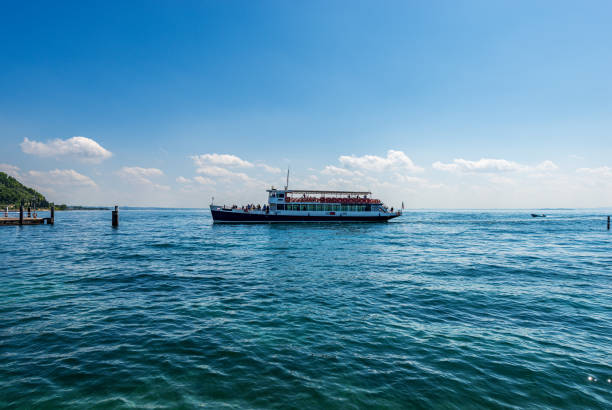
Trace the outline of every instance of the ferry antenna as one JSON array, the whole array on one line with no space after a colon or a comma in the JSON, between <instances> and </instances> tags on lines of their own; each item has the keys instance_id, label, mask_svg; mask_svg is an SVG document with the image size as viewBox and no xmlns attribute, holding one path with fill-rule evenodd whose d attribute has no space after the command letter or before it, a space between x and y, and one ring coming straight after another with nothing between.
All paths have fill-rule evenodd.
<instances>
[{"instance_id":1,"label":"ferry antenna","mask_svg":"<svg viewBox=\"0 0 612 410\"><path fill-rule=\"evenodd\" d=\"M287 172L287 176L286 180L285 191L288 189L289 181L289 168L288 166Z\"/></svg>"}]
</instances>

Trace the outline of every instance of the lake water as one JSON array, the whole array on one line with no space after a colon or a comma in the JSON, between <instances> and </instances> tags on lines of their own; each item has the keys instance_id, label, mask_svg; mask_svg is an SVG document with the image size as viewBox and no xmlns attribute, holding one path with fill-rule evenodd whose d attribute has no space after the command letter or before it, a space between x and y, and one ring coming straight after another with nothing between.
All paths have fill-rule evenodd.
<instances>
[{"instance_id":1,"label":"lake water","mask_svg":"<svg viewBox=\"0 0 612 410\"><path fill-rule=\"evenodd\" d=\"M548 218L531 218L528 211L410 211L386 224L212 225L208 210L121 210L119 229L112 229L110 211L56 212L56 226L0 227L2 250L0 269L0 407L34 408L198 407L225 408L612 408L612 270L612 235L605 227L605 211L537 211L550 214Z\"/></svg>"}]
</instances>

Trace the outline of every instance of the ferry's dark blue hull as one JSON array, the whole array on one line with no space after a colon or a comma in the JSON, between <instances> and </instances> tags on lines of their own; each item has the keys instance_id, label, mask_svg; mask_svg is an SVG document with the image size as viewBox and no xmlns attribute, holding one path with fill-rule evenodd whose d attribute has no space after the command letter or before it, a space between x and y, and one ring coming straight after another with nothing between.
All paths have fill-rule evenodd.
<instances>
[{"instance_id":1,"label":"ferry's dark blue hull","mask_svg":"<svg viewBox=\"0 0 612 410\"><path fill-rule=\"evenodd\" d=\"M308 216L310 215L282 215L270 213L269 214L249 213L238 212L219 210L211 210L212 217L214 222L225 223L264 223L319 222L385 222L400 215L397 214L382 214L371 216L352 216L330 215Z\"/></svg>"}]
</instances>

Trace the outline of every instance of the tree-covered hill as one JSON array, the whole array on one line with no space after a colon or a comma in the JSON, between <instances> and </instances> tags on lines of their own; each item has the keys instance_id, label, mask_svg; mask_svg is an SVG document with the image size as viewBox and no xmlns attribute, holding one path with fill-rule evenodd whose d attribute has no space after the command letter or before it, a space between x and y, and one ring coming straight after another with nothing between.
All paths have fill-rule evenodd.
<instances>
[{"instance_id":1,"label":"tree-covered hill","mask_svg":"<svg viewBox=\"0 0 612 410\"><path fill-rule=\"evenodd\" d=\"M22 203L25 205L34 205L38 207L47 207L49 204L45 197L34 189L25 186L11 176L10 176L3 172L0 172L0 206L18 206Z\"/></svg>"}]
</instances>

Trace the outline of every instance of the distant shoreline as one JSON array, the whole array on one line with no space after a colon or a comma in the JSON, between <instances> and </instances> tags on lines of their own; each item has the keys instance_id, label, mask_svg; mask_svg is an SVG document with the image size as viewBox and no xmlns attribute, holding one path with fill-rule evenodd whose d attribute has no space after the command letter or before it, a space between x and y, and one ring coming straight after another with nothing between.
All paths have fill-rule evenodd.
<instances>
[{"instance_id":1,"label":"distant shoreline","mask_svg":"<svg viewBox=\"0 0 612 410\"><path fill-rule=\"evenodd\" d=\"M90 211L101 210L111 210L111 207L96 207L74 206L55 206L55 211L80 211L84 210L87 211L92 210ZM50 207L32 207L30 208L35 209L38 211L50 211ZM9 211L19 211L19 207L12 206L8 206ZM0 210L6 210L7 206L3 206ZM24 205L24 209L27 209L29 207Z\"/></svg>"}]
</instances>

